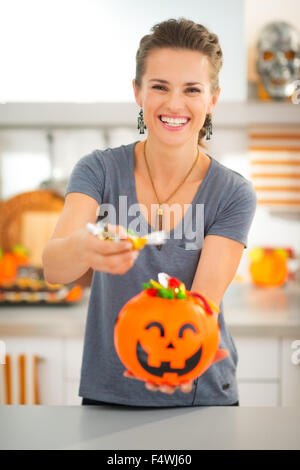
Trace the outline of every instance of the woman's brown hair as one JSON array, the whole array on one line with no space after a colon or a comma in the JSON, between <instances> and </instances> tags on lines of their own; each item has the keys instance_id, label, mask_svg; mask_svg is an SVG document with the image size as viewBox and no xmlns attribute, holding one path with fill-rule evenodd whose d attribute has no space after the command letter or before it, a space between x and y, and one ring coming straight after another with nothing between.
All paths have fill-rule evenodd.
<instances>
[{"instance_id":1,"label":"woman's brown hair","mask_svg":"<svg viewBox=\"0 0 300 470\"><path fill-rule=\"evenodd\" d=\"M146 69L146 61L150 51L161 48L184 49L201 52L208 57L211 67L211 93L215 94L219 86L218 75L223 63L223 55L217 35L211 32L204 26L182 17L178 19L170 19L154 25L151 29L152 34L144 35L140 41L139 47L136 54L136 72L135 83L138 88L141 87L142 79ZM201 144L202 140L206 133L206 129L208 118L212 115L207 115L203 126L199 132L198 143Z\"/></svg>"}]
</instances>

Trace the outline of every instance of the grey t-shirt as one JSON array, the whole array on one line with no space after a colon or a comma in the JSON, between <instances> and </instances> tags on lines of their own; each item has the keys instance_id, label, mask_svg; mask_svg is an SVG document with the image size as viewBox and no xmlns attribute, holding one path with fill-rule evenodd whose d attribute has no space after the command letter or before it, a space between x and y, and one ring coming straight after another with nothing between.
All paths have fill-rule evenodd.
<instances>
[{"instance_id":1,"label":"grey t-shirt","mask_svg":"<svg viewBox=\"0 0 300 470\"><path fill-rule=\"evenodd\" d=\"M123 275L94 271L89 302L85 333L79 396L100 401L136 406L170 406L229 405L239 400L236 373L238 355L235 345L225 322L223 312L223 300L220 305L219 323L220 329L220 347L228 350L230 354L227 358L210 366L194 383L192 392L184 393L177 389L173 395L147 390L143 381L124 377L123 373L125 369L116 352L114 345L114 326L119 313L125 303L142 290L142 284L152 279L157 280L158 272L164 272L183 281L190 291L201 252L201 239L187 247L184 233L181 238L176 237L176 228L170 231L166 242L159 251L155 245L148 245L141 251L133 267ZM99 217L111 223L131 228L137 217L137 212L131 208L138 208L134 174L134 142L120 147L94 151L79 160L72 171L65 193L76 192L87 194L98 202L101 210ZM209 234L223 236L243 243L247 248L247 237L256 208L256 194L251 182L238 173L226 167L210 156L211 162L204 179L200 185L190 207L183 220L191 217L194 227L199 216L203 223L203 237ZM140 212L137 230L140 235L154 231ZM103 212L108 203L115 208L115 216L111 211ZM196 205L205 208L197 214ZM124 210L124 200L126 201L128 210Z\"/></svg>"}]
</instances>

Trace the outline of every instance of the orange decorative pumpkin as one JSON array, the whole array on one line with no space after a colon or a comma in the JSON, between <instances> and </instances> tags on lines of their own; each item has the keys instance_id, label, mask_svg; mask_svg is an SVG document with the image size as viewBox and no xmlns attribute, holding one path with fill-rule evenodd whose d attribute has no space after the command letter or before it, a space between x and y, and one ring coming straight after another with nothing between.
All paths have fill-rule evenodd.
<instances>
[{"instance_id":1,"label":"orange decorative pumpkin","mask_svg":"<svg viewBox=\"0 0 300 470\"><path fill-rule=\"evenodd\" d=\"M29 265L29 261L28 252L24 246L20 244L17 244L13 246L12 250L12 254L14 255L16 262L18 266L25 266Z\"/></svg>"},{"instance_id":2,"label":"orange decorative pumpkin","mask_svg":"<svg viewBox=\"0 0 300 470\"><path fill-rule=\"evenodd\" d=\"M79 285L74 285L70 291L69 291L64 300L68 302L77 302L81 299L83 294L83 290L81 286Z\"/></svg>"},{"instance_id":3,"label":"orange decorative pumpkin","mask_svg":"<svg viewBox=\"0 0 300 470\"><path fill-rule=\"evenodd\" d=\"M267 247L263 248L254 248L250 251L249 256L251 260L250 265L250 273L254 284L263 287L281 286L287 281L289 272L288 271L287 258L290 256L287 250L280 248L274 248Z\"/></svg>"},{"instance_id":4,"label":"orange decorative pumpkin","mask_svg":"<svg viewBox=\"0 0 300 470\"><path fill-rule=\"evenodd\" d=\"M229 355L227 350L218 350L219 341L218 308L210 301L199 294L186 291L183 283L167 275L168 279L168 285L164 286L152 280L149 284L145 285L144 290L126 303L120 312L115 325L114 334L114 342L117 353L124 366L139 379L159 385L166 384L175 386L194 379L204 373L212 363L223 359Z\"/></svg>"},{"instance_id":5,"label":"orange decorative pumpkin","mask_svg":"<svg viewBox=\"0 0 300 470\"><path fill-rule=\"evenodd\" d=\"M8 253L4 253L0 261L0 285L1 285L7 282L13 282L17 274L17 263L13 254L6 252Z\"/></svg>"}]
</instances>

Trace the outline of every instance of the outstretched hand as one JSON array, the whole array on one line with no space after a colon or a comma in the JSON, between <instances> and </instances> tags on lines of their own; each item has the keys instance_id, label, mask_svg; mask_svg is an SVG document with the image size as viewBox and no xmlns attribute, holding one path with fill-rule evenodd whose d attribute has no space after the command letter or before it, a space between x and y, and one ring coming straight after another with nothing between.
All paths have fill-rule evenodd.
<instances>
[{"instance_id":1,"label":"outstretched hand","mask_svg":"<svg viewBox=\"0 0 300 470\"><path fill-rule=\"evenodd\" d=\"M177 390L175 389L179 389L184 393L189 393L192 391L193 385L193 380L180 384L179 386L163 385L157 385L150 382L145 382L145 386L148 390L155 391L160 391L163 393L172 394ZM141 380L130 372L126 370L123 374L125 377L134 379L139 380Z\"/></svg>"}]
</instances>

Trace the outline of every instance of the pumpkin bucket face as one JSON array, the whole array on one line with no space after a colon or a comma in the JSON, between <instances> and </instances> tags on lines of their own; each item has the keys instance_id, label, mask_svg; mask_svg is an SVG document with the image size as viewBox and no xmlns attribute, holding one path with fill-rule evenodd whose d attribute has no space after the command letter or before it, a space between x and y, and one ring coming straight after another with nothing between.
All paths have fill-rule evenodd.
<instances>
[{"instance_id":1,"label":"pumpkin bucket face","mask_svg":"<svg viewBox=\"0 0 300 470\"><path fill-rule=\"evenodd\" d=\"M168 299L150 296L144 291L132 299L124 306L119 315L115 327L114 338L116 350L125 367L140 379L157 384L165 384L176 385L194 379L203 373L210 365L218 348L219 334L216 315L207 315L198 299L191 297L184 299Z\"/></svg>"}]
</instances>

